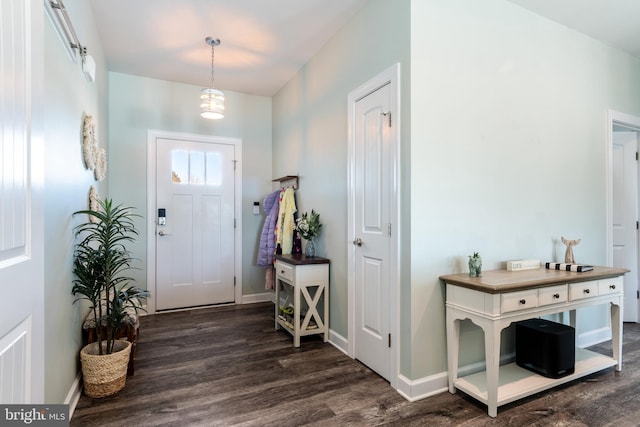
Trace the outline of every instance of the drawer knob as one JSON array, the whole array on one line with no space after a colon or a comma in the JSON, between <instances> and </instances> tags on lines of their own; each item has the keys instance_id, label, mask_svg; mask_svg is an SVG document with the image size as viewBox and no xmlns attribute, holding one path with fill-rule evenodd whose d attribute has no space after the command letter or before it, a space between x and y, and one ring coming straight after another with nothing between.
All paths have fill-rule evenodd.
<instances>
[{"instance_id":1,"label":"drawer knob","mask_svg":"<svg viewBox=\"0 0 640 427\"><path fill-rule=\"evenodd\" d=\"M524 299L522 299L518 302L523 305L526 304L526 300Z\"/></svg>"},{"instance_id":2,"label":"drawer knob","mask_svg":"<svg viewBox=\"0 0 640 427\"><path fill-rule=\"evenodd\" d=\"M613 290L616 289L616 286L612 284L612 285L609 286L609 288Z\"/></svg>"},{"instance_id":3,"label":"drawer knob","mask_svg":"<svg viewBox=\"0 0 640 427\"><path fill-rule=\"evenodd\" d=\"M283 270L281 270L281 274L284 274L285 271Z\"/></svg>"},{"instance_id":4,"label":"drawer knob","mask_svg":"<svg viewBox=\"0 0 640 427\"><path fill-rule=\"evenodd\" d=\"M589 294L590 292L590 290L588 289L584 289L584 291L582 291L586 294Z\"/></svg>"},{"instance_id":5,"label":"drawer knob","mask_svg":"<svg viewBox=\"0 0 640 427\"><path fill-rule=\"evenodd\" d=\"M558 299L560 298L560 295L557 293L553 295L553 298Z\"/></svg>"}]
</instances>

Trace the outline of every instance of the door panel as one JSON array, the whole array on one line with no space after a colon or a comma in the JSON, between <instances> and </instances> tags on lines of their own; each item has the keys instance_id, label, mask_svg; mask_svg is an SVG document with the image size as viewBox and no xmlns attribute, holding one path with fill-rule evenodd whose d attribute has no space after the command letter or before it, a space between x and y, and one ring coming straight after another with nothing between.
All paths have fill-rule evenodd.
<instances>
[{"instance_id":1,"label":"door panel","mask_svg":"<svg viewBox=\"0 0 640 427\"><path fill-rule=\"evenodd\" d=\"M384 291L382 282L383 268L382 260L362 257L362 262L363 280L366 285L366 293L365 298L366 302L363 306L362 328L362 332L372 335L371 339L378 340L382 340L384 332L383 318L380 314L382 305L380 298Z\"/></svg>"},{"instance_id":2,"label":"door panel","mask_svg":"<svg viewBox=\"0 0 640 427\"><path fill-rule=\"evenodd\" d=\"M0 143L0 294L0 400L1 404L25 404L42 402L44 398L44 287L44 254L43 177L44 165L39 159L44 158L42 139L42 88L38 82L42 80L42 1L2 0L0 7L1 32L0 43Z\"/></svg>"},{"instance_id":3,"label":"door panel","mask_svg":"<svg viewBox=\"0 0 640 427\"><path fill-rule=\"evenodd\" d=\"M360 239L362 243L355 247L355 301L356 317L355 357L388 380L391 372L389 339L390 329L390 308L389 304L390 280L389 262L391 242L389 233L390 225L391 166L390 143L391 136L389 111L390 105L390 88L388 84L357 101L355 109L354 138L355 148L354 173L355 197L354 201L355 223L354 230L356 239Z\"/></svg>"},{"instance_id":4,"label":"door panel","mask_svg":"<svg viewBox=\"0 0 640 427\"><path fill-rule=\"evenodd\" d=\"M235 151L232 145L158 138L157 143L157 198L157 209L165 209L166 224L157 226L156 245L156 277L157 309L161 310L234 302L234 167Z\"/></svg>"},{"instance_id":5,"label":"door panel","mask_svg":"<svg viewBox=\"0 0 640 427\"><path fill-rule=\"evenodd\" d=\"M624 321L638 322L638 301L637 297L638 285L638 232L636 228L638 199L638 170L636 158L638 147L636 132L613 132L613 188L612 199L613 207L612 211L613 239L613 266L626 268L631 271L624 276L624 291L625 295L623 311L623 317Z\"/></svg>"}]
</instances>

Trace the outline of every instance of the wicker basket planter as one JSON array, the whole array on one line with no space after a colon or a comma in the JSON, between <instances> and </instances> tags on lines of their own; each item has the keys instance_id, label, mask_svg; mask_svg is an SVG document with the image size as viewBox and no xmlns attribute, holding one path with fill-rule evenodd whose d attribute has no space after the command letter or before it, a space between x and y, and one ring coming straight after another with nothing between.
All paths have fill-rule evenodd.
<instances>
[{"instance_id":1,"label":"wicker basket planter","mask_svg":"<svg viewBox=\"0 0 640 427\"><path fill-rule=\"evenodd\" d=\"M82 348L81 353L81 360L84 388L84 392L88 397L95 398L105 397L116 393L124 388L127 375L127 370L131 349L131 343L123 340L116 340L114 344L114 353L99 355L98 346L97 342L89 344Z\"/></svg>"}]
</instances>

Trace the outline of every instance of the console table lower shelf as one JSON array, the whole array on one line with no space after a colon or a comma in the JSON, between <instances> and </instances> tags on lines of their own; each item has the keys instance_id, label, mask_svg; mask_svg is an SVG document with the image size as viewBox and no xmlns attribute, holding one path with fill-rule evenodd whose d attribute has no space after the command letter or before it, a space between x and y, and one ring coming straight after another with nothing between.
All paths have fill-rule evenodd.
<instances>
[{"instance_id":1,"label":"console table lower shelf","mask_svg":"<svg viewBox=\"0 0 640 427\"><path fill-rule=\"evenodd\" d=\"M616 365L617 361L611 357L580 348L576 348L575 370L573 374L556 379L548 378L531 372L513 363L500 366L497 396L497 405L500 406L579 378ZM457 389L488 405L487 378L486 371L476 373L456 379L453 383Z\"/></svg>"}]
</instances>

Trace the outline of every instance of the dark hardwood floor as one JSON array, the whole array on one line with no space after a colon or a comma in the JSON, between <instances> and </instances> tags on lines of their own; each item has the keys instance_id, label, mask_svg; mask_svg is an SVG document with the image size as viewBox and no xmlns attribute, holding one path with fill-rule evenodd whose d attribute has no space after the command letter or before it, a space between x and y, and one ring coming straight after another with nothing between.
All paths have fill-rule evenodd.
<instances>
[{"instance_id":1,"label":"dark hardwood floor","mask_svg":"<svg viewBox=\"0 0 640 427\"><path fill-rule=\"evenodd\" d=\"M388 425L411 426L640 426L640 326L625 323L623 373L615 373L613 368L499 408L497 419L488 418L485 406L459 392L454 395L447 392L412 403L404 399L381 378L358 362L349 358L319 337L304 337L300 349L293 348L291 335L274 329L272 303L239 306L229 306L163 314L142 317L135 374L127 379L126 388L116 395L100 399L81 398L71 421L71 426L369 426ZM611 347L606 343L595 348L609 352Z\"/></svg>"}]
</instances>

